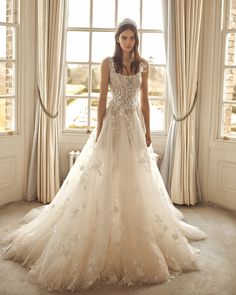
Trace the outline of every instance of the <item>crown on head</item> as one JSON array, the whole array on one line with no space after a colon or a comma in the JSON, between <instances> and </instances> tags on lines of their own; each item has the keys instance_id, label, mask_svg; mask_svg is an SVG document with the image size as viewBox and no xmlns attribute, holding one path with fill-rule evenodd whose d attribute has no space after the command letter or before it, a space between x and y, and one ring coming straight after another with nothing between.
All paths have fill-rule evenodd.
<instances>
[{"instance_id":1,"label":"crown on head","mask_svg":"<svg viewBox=\"0 0 236 295\"><path fill-rule=\"evenodd\" d=\"M134 26L137 30L137 25L133 20L129 18L126 18L122 20L118 25L118 29L123 26L128 24Z\"/></svg>"}]
</instances>

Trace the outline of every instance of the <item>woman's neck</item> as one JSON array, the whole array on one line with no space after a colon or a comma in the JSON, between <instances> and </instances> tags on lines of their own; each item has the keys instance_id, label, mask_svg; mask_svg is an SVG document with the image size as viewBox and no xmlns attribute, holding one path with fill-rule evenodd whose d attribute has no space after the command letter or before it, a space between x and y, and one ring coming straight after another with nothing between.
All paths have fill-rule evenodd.
<instances>
[{"instance_id":1,"label":"woman's neck","mask_svg":"<svg viewBox=\"0 0 236 295\"><path fill-rule=\"evenodd\" d=\"M123 52L122 62L123 61L125 63L130 63L132 60L132 55L134 54L127 52L129 53Z\"/></svg>"}]
</instances>

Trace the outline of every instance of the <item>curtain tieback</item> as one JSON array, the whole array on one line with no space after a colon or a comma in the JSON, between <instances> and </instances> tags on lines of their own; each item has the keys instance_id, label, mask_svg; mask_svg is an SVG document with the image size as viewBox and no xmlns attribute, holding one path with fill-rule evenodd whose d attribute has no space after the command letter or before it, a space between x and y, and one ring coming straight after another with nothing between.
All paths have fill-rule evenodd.
<instances>
[{"instance_id":1,"label":"curtain tieback","mask_svg":"<svg viewBox=\"0 0 236 295\"><path fill-rule=\"evenodd\" d=\"M188 112L184 116L179 118L173 114L173 116L174 120L178 122L183 121L188 117L189 117L193 110L195 106L197 99L197 91L196 89L194 100Z\"/></svg>"},{"instance_id":2,"label":"curtain tieback","mask_svg":"<svg viewBox=\"0 0 236 295\"><path fill-rule=\"evenodd\" d=\"M40 90L38 85L37 84L38 95L40 104L44 112L48 117L52 118L56 118L58 115L58 109L57 112L54 114L50 114L47 110L43 103Z\"/></svg>"}]
</instances>

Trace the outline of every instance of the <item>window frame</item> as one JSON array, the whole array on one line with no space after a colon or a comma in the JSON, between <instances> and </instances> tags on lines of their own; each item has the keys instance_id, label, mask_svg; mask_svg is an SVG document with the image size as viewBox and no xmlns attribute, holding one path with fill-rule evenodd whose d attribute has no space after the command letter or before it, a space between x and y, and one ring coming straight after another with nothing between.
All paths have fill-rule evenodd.
<instances>
[{"instance_id":1,"label":"window frame","mask_svg":"<svg viewBox=\"0 0 236 295\"><path fill-rule=\"evenodd\" d=\"M116 28L118 24L118 1L120 0L115 0L115 28L98 28L92 26L93 18L93 0L90 0L90 12L89 27L71 27L67 26L66 31L66 36L65 40L67 40L67 32L89 32L89 58L87 62L75 62L66 60L66 55L65 53L64 70L64 84L63 95L62 128L62 134L76 134L81 135L91 133L92 130L91 125L91 115L90 102L95 99L99 100L99 95L95 96L91 95L92 71L92 67L101 65L101 63L92 61L92 33L97 32L110 32L115 34ZM68 63L69 64L88 65L89 74L88 75L88 96L74 95L66 95L67 68ZM87 99L88 113L88 126L87 130L78 128L76 129L70 128L66 128L66 103L68 98L83 99ZM167 134L168 110L169 105L164 90L164 95L157 97L153 96L149 96L149 101L164 101L164 111L163 130L156 130L151 132L153 136L165 135ZM138 29L139 39L139 46L140 54L142 55L141 48L142 50L142 39L143 33L160 33L164 35L164 29L141 29L142 27L143 0L140 0L140 28ZM166 63L164 64L152 63L151 65L158 67L162 67L166 69ZM165 75L166 82L164 88L168 87L166 86L167 80Z\"/></svg>"},{"instance_id":2,"label":"window frame","mask_svg":"<svg viewBox=\"0 0 236 295\"><path fill-rule=\"evenodd\" d=\"M235 142L236 140L236 135L234 136L228 136L224 135L224 106L228 104L232 105L236 104L236 100L228 100L224 99L225 77L225 70L230 69L236 69L236 64L234 65L227 65L225 61L226 59L225 55L227 51L227 34L231 33L235 33L236 35L236 28L234 29L230 29L229 26L230 18L230 14L231 0L222 0L221 17L221 47L220 70L220 97L218 113L218 122L217 135L217 139L231 141ZM236 46L235 49L236 51Z\"/></svg>"},{"instance_id":3,"label":"window frame","mask_svg":"<svg viewBox=\"0 0 236 295\"><path fill-rule=\"evenodd\" d=\"M14 46L15 54L14 59L0 59L1 62L11 62L14 66L14 71L13 75L14 83L14 95L9 96L5 95L0 95L0 100L3 99L12 99L14 102L14 115L13 119L15 123L14 126L15 127L13 131L0 131L0 135L1 137L6 136L18 135L19 133L19 100L18 102L19 94L19 86L18 82L19 72L18 74L19 69L18 64L19 66L19 18L20 4L20 0L13 0L13 21L12 23L4 22L0 21L0 26L7 27L5 28L10 27L14 28Z\"/></svg>"}]
</instances>

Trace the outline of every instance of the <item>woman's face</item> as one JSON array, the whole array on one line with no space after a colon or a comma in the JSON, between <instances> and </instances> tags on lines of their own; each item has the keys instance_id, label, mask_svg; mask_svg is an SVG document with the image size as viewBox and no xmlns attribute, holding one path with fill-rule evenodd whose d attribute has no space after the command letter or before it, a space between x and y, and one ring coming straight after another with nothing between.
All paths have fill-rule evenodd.
<instances>
[{"instance_id":1,"label":"woman's face","mask_svg":"<svg viewBox=\"0 0 236 295\"><path fill-rule=\"evenodd\" d=\"M135 35L133 31L129 29L127 29L120 33L118 40L119 43L121 48L124 52L131 52L133 49L135 45Z\"/></svg>"}]
</instances>

